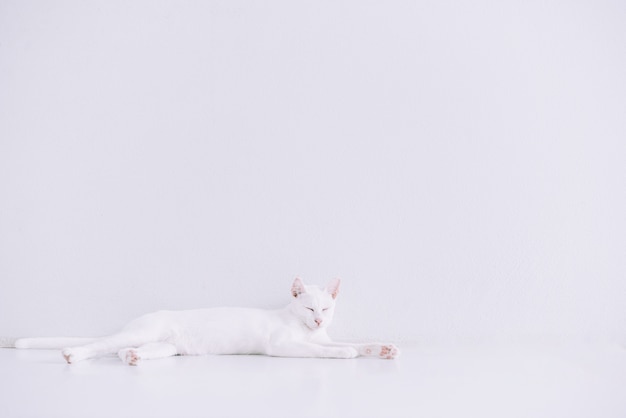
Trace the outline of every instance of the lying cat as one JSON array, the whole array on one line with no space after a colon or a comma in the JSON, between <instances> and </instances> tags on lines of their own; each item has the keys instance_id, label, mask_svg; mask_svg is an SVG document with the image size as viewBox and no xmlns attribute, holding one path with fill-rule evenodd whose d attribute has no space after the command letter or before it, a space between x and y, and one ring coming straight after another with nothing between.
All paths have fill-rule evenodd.
<instances>
[{"instance_id":1,"label":"lying cat","mask_svg":"<svg viewBox=\"0 0 626 418\"><path fill-rule=\"evenodd\" d=\"M62 348L68 345L81 344L61 350L68 364L116 352L123 362L133 366L144 360L161 358L178 355L227 354L260 354L283 357L351 358L359 356L368 356L390 359L396 358L400 351L392 344L356 344L332 342L325 330L332 320L340 283L339 279L332 280L325 289L305 284L297 277L291 287L292 301L286 308L275 310L236 308L216 308L181 311L160 311L142 316L126 325L119 333L106 337L94 339L84 338L21 338L8 345L18 348Z\"/></svg>"}]
</instances>

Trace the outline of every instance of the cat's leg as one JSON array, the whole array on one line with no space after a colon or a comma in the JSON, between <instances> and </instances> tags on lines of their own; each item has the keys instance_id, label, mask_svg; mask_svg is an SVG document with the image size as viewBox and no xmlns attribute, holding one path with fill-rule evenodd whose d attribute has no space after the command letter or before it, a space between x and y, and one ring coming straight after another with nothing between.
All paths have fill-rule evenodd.
<instances>
[{"instance_id":1,"label":"cat's leg","mask_svg":"<svg viewBox=\"0 0 626 418\"><path fill-rule=\"evenodd\" d=\"M383 359L394 359L398 357L400 353L399 349L394 345L389 343L385 344L381 343L368 343L362 344L342 343L330 342L324 345L335 347L352 347L357 350L360 356L375 357Z\"/></svg>"},{"instance_id":2,"label":"cat's leg","mask_svg":"<svg viewBox=\"0 0 626 418\"><path fill-rule=\"evenodd\" d=\"M154 343L148 343L136 348L127 348L121 349L118 353L118 355L123 362L129 365L136 366L140 361L154 359L163 358L178 355L177 347L172 344L163 342L156 342Z\"/></svg>"},{"instance_id":3,"label":"cat's leg","mask_svg":"<svg viewBox=\"0 0 626 418\"><path fill-rule=\"evenodd\" d=\"M347 359L357 357L359 354L355 348L348 346L339 347L303 342L283 342L276 344L272 344L269 346L266 354L271 356L282 357L301 357L324 358L338 358Z\"/></svg>"},{"instance_id":4,"label":"cat's leg","mask_svg":"<svg viewBox=\"0 0 626 418\"><path fill-rule=\"evenodd\" d=\"M107 337L101 338L91 343L80 346L66 348L61 351L68 364L75 363L79 361L100 356L106 354L115 353L123 347L134 346L138 346L147 342L142 336L128 333L120 333Z\"/></svg>"}]
</instances>

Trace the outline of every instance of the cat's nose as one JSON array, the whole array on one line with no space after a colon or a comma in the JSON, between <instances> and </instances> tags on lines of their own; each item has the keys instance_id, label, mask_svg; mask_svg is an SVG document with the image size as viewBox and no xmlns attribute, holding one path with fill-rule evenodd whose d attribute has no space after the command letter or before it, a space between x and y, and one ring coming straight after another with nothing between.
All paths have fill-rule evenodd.
<instances>
[{"instance_id":1,"label":"cat's nose","mask_svg":"<svg viewBox=\"0 0 626 418\"><path fill-rule=\"evenodd\" d=\"M322 322L322 319L316 319L314 320L318 327L319 326L320 326Z\"/></svg>"}]
</instances>

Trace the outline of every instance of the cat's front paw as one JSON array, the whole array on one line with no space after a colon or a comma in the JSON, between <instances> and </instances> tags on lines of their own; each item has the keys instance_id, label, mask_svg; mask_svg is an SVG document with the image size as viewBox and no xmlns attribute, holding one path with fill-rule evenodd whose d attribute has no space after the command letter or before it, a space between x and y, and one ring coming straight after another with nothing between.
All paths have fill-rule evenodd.
<instances>
[{"instance_id":1,"label":"cat's front paw","mask_svg":"<svg viewBox=\"0 0 626 418\"><path fill-rule=\"evenodd\" d=\"M119 357L125 364L133 366L137 366L141 359L141 358L138 354L136 349L132 348L127 348L119 351L118 354Z\"/></svg>"},{"instance_id":2,"label":"cat's front paw","mask_svg":"<svg viewBox=\"0 0 626 418\"><path fill-rule=\"evenodd\" d=\"M380 346L379 358L384 359L394 359L398 357L400 353L398 349L395 345L391 344L385 344Z\"/></svg>"},{"instance_id":3,"label":"cat's front paw","mask_svg":"<svg viewBox=\"0 0 626 418\"><path fill-rule=\"evenodd\" d=\"M339 353L338 358L342 358L349 359L357 357L359 353L355 348L351 347L343 347L339 348Z\"/></svg>"}]
</instances>

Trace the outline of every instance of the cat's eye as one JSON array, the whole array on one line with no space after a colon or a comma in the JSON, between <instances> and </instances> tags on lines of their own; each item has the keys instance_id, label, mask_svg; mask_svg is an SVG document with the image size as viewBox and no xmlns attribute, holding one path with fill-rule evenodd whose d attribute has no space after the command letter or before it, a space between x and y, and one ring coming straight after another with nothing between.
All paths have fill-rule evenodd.
<instances>
[{"instance_id":1,"label":"cat's eye","mask_svg":"<svg viewBox=\"0 0 626 418\"><path fill-rule=\"evenodd\" d=\"M326 311L330 308L325 308L321 311Z\"/></svg>"},{"instance_id":2,"label":"cat's eye","mask_svg":"<svg viewBox=\"0 0 626 418\"><path fill-rule=\"evenodd\" d=\"M315 310L313 308L307 307L305 308L313 312Z\"/></svg>"}]
</instances>

